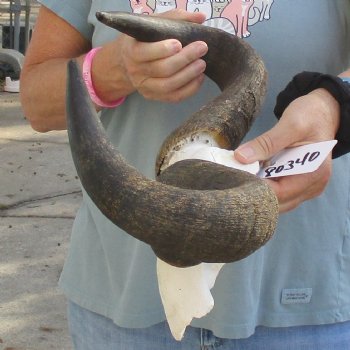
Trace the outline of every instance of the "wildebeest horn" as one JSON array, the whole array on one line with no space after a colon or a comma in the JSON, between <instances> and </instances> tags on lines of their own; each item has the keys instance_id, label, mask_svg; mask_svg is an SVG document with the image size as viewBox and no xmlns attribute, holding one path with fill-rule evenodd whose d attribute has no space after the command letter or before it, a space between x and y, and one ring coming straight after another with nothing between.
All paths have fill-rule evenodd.
<instances>
[{"instance_id":1,"label":"wildebeest horn","mask_svg":"<svg viewBox=\"0 0 350 350\"><path fill-rule=\"evenodd\" d=\"M186 160L178 162L168 167L168 157L181 146L204 136L214 141L222 148L235 149L249 129L264 97L267 73L261 60L251 47L240 39L219 30L196 24L150 16L135 15L117 12L96 14L100 21L142 41L156 41L174 37L185 45L196 40L207 41L209 51L205 58L207 65L206 74L218 84L223 93L192 116L168 137L160 151L156 165L157 181L146 178L127 163L109 141L88 96L77 64L72 60L68 67L67 98L67 117L69 138L74 161L83 186L93 201L105 216L132 236L149 244L159 258L173 265L181 267L193 265L203 262L231 262L244 258L265 244L274 232L278 216L278 202L272 190L259 178L248 173L213 163L199 160Z\"/></svg>"}]
</instances>

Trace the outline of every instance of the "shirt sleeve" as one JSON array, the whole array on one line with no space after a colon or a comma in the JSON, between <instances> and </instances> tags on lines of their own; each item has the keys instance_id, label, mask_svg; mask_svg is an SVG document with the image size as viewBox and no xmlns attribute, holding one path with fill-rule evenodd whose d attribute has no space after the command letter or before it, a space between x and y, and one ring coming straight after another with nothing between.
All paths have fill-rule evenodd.
<instances>
[{"instance_id":1,"label":"shirt sleeve","mask_svg":"<svg viewBox=\"0 0 350 350\"><path fill-rule=\"evenodd\" d=\"M87 39L91 41L92 34L93 30L93 26L88 22L88 17L91 7L91 0L39 0L37 1L55 13L70 24L76 29Z\"/></svg>"}]
</instances>

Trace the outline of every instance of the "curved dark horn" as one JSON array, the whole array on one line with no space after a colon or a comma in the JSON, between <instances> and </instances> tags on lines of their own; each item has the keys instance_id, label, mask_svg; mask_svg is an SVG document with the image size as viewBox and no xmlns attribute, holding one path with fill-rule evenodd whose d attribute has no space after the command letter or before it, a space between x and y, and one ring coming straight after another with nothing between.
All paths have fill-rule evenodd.
<instances>
[{"instance_id":1,"label":"curved dark horn","mask_svg":"<svg viewBox=\"0 0 350 350\"><path fill-rule=\"evenodd\" d=\"M109 141L91 103L76 63L71 61L68 67L67 96L67 117L69 138L74 161L83 186L94 202L104 215L132 236L151 245L157 256L175 266L189 266L204 262L231 262L244 258L266 243L274 232L278 216L278 202L272 190L260 179L248 173L205 161L191 160L178 162L161 172L160 182L147 179L127 163ZM194 115L165 141L158 158L157 173L169 154L183 143L189 142L197 135L209 135L223 148L235 148L247 132L262 101L265 88L265 71L262 62L250 47L239 39L218 30L190 23L122 13L100 13L96 16L103 22L140 40L149 41L161 40L165 38L178 38L184 45L195 40L205 40L210 50L206 58L208 75L223 89L222 94ZM217 59L220 48L224 48L226 59Z\"/></svg>"},{"instance_id":2,"label":"curved dark horn","mask_svg":"<svg viewBox=\"0 0 350 350\"><path fill-rule=\"evenodd\" d=\"M160 150L155 170L159 174L164 164L167 165L168 158L176 149L193 140L197 140L197 135L208 135L208 138L213 139L220 148L235 149L240 143L250 128L265 96L267 76L264 63L254 49L241 39L218 29L183 21L177 21L151 16L136 15L120 12L100 12L95 15L103 23L135 38L140 41L150 42L173 38L179 39L184 46L194 41L201 40L207 42L209 50L204 58L207 63L205 74L217 84L222 91L220 95L195 114L185 123L167 138Z\"/></svg>"}]
</instances>

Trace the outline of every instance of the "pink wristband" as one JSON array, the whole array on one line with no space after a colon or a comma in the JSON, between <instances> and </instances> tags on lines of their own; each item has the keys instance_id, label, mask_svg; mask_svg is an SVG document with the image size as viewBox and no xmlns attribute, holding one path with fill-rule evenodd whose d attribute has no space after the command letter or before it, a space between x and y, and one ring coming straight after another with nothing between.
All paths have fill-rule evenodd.
<instances>
[{"instance_id":1,"label":"pink wristband","mask_svg":"<svg viewBox=\"0 0 350 350\"><path fill-rule=\"evenodd\" d=\"M118 106L122 104L124 101L126 97L122 97L114 101L110 102L105 102L100 99L97 95L95 89L93 85L91 74L91 68L93 59L97 51L101 49L101 47L96 47L89 51L86 55L84 59L82 73L83 79L87 88L89 94L92 101L97 105L101 107L109 108L113 108Z\"/></svg>"}]
</instances>

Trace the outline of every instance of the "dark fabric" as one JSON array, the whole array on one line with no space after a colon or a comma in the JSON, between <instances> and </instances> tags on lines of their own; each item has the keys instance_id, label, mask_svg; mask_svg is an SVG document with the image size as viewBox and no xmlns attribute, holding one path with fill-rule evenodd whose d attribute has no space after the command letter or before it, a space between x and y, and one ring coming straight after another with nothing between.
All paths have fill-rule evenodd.
<instances>
[{"instance_id":1,"label":"dark fabric","mask_svg":"<svg viewBox=\"0 0 350 350\"><path fill-rule=\"evenodd\" d=\"M332 158L336 158L350 152L350 85L339 77L315 72L306 72L306 71L296 75L283 91L281 91L277 97L274 113L278 119L280 119L284 111L293 100L310 92L318 88L324 88L339 102L340 108L340 123L338 131L335 138L339 141L338 142L333 151Z\"/></svg>"}]
</instances>

